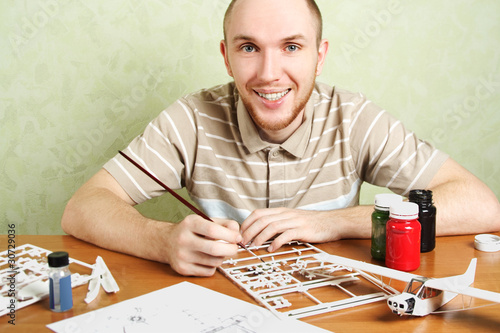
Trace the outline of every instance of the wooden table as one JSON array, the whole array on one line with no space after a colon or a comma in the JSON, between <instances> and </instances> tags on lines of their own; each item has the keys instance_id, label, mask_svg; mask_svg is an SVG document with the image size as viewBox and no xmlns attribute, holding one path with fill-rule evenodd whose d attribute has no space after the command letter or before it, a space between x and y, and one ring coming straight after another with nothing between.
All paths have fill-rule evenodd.
<instances>
[{"instance_id":1,"label":"wooden table","mask_svg":"<svg viewBox=\"0 0 500 333\"><path fill-rule=\"evenodd\" d=\"M186 277L178 275L167 265L142 259L106 250L69 236L34 236L16 235L15 241L17 246L29 243L52 251L63 250L68 251L71 257L93 265L98 255L102 257L118 283L120 290L117 294L106 294L102 289L96 300L88 305L83 301L87 292L87 286L76 287L73 291L74 308L66 313L55 313L49 310L49 301L46 299L17 311L15 328L9 324L7 316L0 317L0 332L33 332L50 331L45 325L148 293L184 281L188 281L225 294L250 302L255 303L247 294L218 272L212 277L206 278ZM399 317L391 313L384 301L372 304L303 319L310 324L336 332L440 332L444 331L457 332L500 332L500 304L458 312L429 315L425 317ZM437 238L436 250L421 255L421 267L413 273L431 277L443 277L464 273L471 259L477 256L478 264L474 286L483 289L500 292L500 252L493 253L481 252L474 249L474 235ZM342 240L342 241L316 245L327 252L358 260L376 263L370 256L370 240ZM1 252L7 250L7 235L0 235ZM482 304L473 300L472 305Z\"/></svg>"}]
</instances>

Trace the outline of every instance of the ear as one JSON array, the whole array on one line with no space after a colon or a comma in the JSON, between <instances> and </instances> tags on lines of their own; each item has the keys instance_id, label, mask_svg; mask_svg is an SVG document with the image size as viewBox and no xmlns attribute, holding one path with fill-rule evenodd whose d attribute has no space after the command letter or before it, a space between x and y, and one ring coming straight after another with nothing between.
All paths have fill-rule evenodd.
<instances>
[{"instance_id":1,"label":"ear","mask_svg":"<svg viewBox=\"0 0 500 333\"><path fill-rule=\"evenodd\" d=\"M320 44L318 51L318 59L316 71L316 76L319 76L321 73L325 62L329 47L329 42L327 39L323 39Z\"/></svg>"},{"instance_id":2,"label":"ear","mask_svg":"<svg viewBox=\"0 0 500 333\"><path fill-rule=\"evenodd\" d=\"M224 61L228 75L232 77L233 77L233 75L230 64L229 65L228 52L225 42L225 40L221 40L220 45L220 51L224 59Z\"/></svg>"}]
</instances>

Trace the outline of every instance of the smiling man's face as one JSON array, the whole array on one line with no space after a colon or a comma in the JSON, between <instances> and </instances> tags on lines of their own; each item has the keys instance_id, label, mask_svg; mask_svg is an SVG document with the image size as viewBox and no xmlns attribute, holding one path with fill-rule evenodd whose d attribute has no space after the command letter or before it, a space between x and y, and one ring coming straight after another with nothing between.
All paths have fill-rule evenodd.
<instances>
[{"instance_id":1,"label":"smiling man's face","mask_svg":"<svg viewBox=\"0 0 500 333\"><path fill-rule=\"evenodd\" d=\"M314 17L305 0L239 0L235 4L225 32L226 38L221 44L221 53L223 54L228 74L233 77L242 101L256 125L260 128L263 139L273 142L283 142L299 127L303 120L304 108L313 90L315 77L320 74L328 48L328 41L322 40L318 46L316 23Z\"/></svg>"}]
</instances>

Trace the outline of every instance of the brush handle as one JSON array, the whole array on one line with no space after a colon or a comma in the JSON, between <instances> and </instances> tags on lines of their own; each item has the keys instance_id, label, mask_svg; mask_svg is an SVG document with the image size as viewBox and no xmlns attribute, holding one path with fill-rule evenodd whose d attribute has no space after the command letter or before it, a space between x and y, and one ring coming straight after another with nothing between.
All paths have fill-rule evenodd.
<instances>
[{"instance_id":1,"label":"brush handle","mask_svg":"<svg viewBox=\"0 0 500 333\"><path fill-rule=\"evenodd\" d=\"M125 158L144 173L147 175L166 190L171 194L177 199L194 212L205 219L214 222L211 219L198 209L166 185L140 165L124 153L122 151L118 151L120 155L121 155Z\"/></svg>"},{"instance_id":2,"label":"brush handle","mask_svg":"<svg viewBox=\"0 0 500 333\"><path fill-rule=\"evenodd\" d=\"M166 190L181 202L195 213L207 220L214 222L214 221L190 203L183 198L153 175L124 153L122 151L118 151L120 155L121 155L140 170L147 175ZM241 242L237 244L248 251L248 249ZM259 258L261 261L263 260Z\"/></svg>"}]
</instances>

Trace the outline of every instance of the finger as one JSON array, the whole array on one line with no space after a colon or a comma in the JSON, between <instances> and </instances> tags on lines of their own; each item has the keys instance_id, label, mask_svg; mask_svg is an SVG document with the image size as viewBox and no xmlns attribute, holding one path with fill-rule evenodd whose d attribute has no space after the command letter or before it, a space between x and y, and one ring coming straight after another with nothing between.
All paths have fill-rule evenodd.
<instances>
[{"instance_id":1,"label":"finger","mask_svg":"<svg viewBox=\"0 0 500 333\"><path fill-rule=\"evenodd\" d=\"M197 247L199 252L208 256L211 258L219 258L216 260L222 260L226 257L231 257L236 255L238 250L238 245L232 243L228 243L224 241L212 240L213 239L201 238ZM220 265L220 263L203 262L203 264L210 265Z\"/></svg>"},{"instance_id":2,"label":"finger","mask_svg":"<svg viewBox=\"0 0 500 333\"><path fill-rule=\"evenodd\" d=\"M197 251L193 251L188 248L186 248L177 252L170 263L170 266L177 272L182 275L187 276L211 276L215 271L216 265L199 264L200 262L209 263L208 259L204 259L205 255Z\"/></svg>"},{"instance_id":3,"label":"finger","mask_svg":"<svg viewBox=\"0 0 500 333\"><path fill-rule=\"evenodd\" d=\"M193 231L194 232L207 238L210 238L214 240L221 240L232 244L236 244L242 241L242 237L238 229L233 231L232 228L229 228L224 225L219 224L221 221L214 223L203 219L203 223L198 223ZM232 224L227 222L223 224L229 225Z\"/></svg>"},{"instance_id":4,"label":"finger","mask_svg":"<svg viewBox=\"0 0 500 333\"><path fill-rule=\"evenodd\" d=\"M197 259L196 264L208 267L216 268L222 265L226 258L225 256L213 256L202 252L199 252L195 254Z\"/></svg>"},{"instance_id":5,"label":"finger","mask_svg":"<svg viewBox=\"0 0 500 333\"><path fill-rule=\"evenodd\" d=\"M283 212L283 208L267 208L265 209L258 209L253 211L245 220L242 224L241 227L241 233L245 233L252 225L263 218L263 217L268 216L280 214Z\"/></svg>"},{"instance_id":6,"label":"finger","mask_svg":"<svg viewBox=\"0 0 500 333\"><path fill-rule=\"evenodd\" d=\"M268 252L273 252L277 250L282 246L285 244L297 239L295 236L295 232L291 230L282 233L277 237L275 238L271 244L267 249Z\"/></svg>"},{"instance_id":7,"label":"finger","mask_svg":"<svg viewBox=\"0 0 500 333\"><path fill-rule=\"evenodd\" d=\"M272 239L276 236L279 237L279 235L286 231L289 227L289 221L285 220L276 220L269 224L252 240L252 246L260 246L266 242Z\"/></svg>"},{"instance_id":8,"label":"finger","mask_svg":"<svg viewBox=\"0 0 500 333\"><path fill-rule=\"evenodd\" d=\"M276 213L278 214L266 215L261 217L256 221L242 233L244 245L245 244L252 240L252 245L259 246L281 232L285 231L288 227L289 222L286 216L280 213Z\"/></svg>"},{"instance_id":9,"label":"finger","mask_svg":"<svg viewBox=\"0 0 500 333\"><path fill-rule=\"evenodd\" d=\"M207 277L211 276L215 273L217 266L208 266L191 263L181 263L178 265L171 265L174 270L178 273L185 276L200 276Z\"/></svg>"},{"instance_id":10,"label":"finger","mask_svg":"<svg viewBox=\"0 0 500 333\"><path fill-rule=\"evenodd\" d=\"M241 225L240 231L242 234L245 233L248 228L255 223L256 220L260 217L257 210L255 211L254 211L245 219Z\"/></svg>"},{"instance_id":11,"label":"finger","mask_svg":"<svg viewBox=\"0 0 500 333\"><path fill-rule=\"evenodd\" d=\"M270 214L270 210L256 210L244 221L241 227L241 233L243 237L242 243L247 244L254 240L254 238L262 232L268 225L274 221Z\"/></svg>"},{"instance_id":12,"label":"finger","mask_svg":"<svg viewBox=\"0 0 500 333\"><path fill-rule=\"evenodd\" d=\"M194 276L207 277L213 276L216 270L216 267L210 267L198 265L196 265L193 270Z\"/></svg>"},{"instance_id":13,"label":"finger","mask_svg":"<svg viewBox=\"0 0 500 333\"><path fill-rule=\"evenodd\" d=\"M240 233L240 225L237 221L224 219L213 219L216 223L236 232Z\"/></svg>"},{"instance_id":14,"label":"finger","mask_svg":"<svg viewBox=\"0 0 500 333\"><path fill-rule=\"evenodd\" d=\"M215 269L221 265L225 259L225 257L220 257L212 256L202 252L195 250L191 248L187 248L183 250L178 252L174 260L171 264L172 268L180 274L188 276L210 276L214 274Z\"/></svg>"},{"instance_id":15,"label":"finger","mask_svg":"<svg viewBox=\"0 0 500 333\"><path fill-rule=\"evenodd\" d=\"M197 262L200 260L193 258L193 253L203 253L210 256L223 258L236 255L238 248L237 243L230 242L222 237L216 237L215 235L219 236L223 233L228 231L234 234L236 239L241 241L241 236L238 231L232 231L224 227L205 220L199 220L196 224L190 223L190 228L188 233L184 233L178 237L178 245L174 250L173 257L185 262Z\"/></svg>"}]
</instances>

